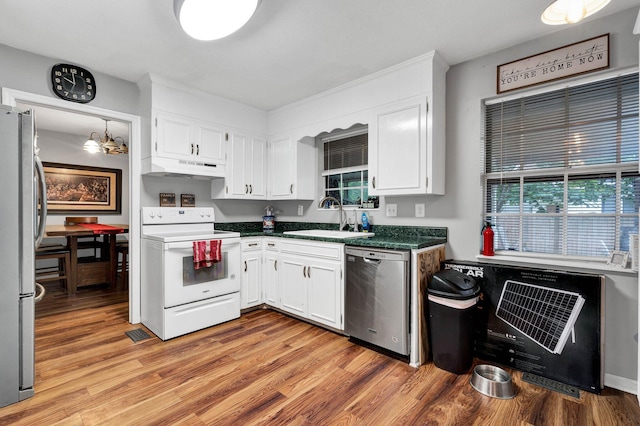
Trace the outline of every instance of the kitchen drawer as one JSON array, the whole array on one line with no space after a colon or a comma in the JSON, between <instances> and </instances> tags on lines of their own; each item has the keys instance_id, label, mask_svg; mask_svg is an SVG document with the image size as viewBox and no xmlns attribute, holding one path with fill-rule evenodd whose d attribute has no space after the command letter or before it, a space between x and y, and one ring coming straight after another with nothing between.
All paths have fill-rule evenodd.
<instances>
[{"instance_id":1,"label":"kitchen drawer","mask_svg":"<svg viewBox=\"0 0 640 426\"><path fill-rule=\"evenodd\" d=\"M344 245L339 243L330 243L314 241L303 241L298 240L294 241L284 241L280 243L282 253L286 253L321 258L325 259L340 260L343 258Z\"/></svg>"},{"instance_id":2,"label":"kitchen drawer","mask_svg":"<svg viewBox=\"0 0 640 426\"><path fill-rule=\"evenodd\" d=\"M278 251L280 248L280 241L277 239L271 238L267 238L269 239L264 240L264 247L266 250L273 251Z\"/></svg>"},{"instance_id":3,"label":"kitchen drawer","mask_svg":"<svg viewBox=\"0 0 640 426\"><path fill-rule=\"evenodd\" d=\"M262 238L252 238L250 239L243 239L241 240L242 248L242 252L257 250L261 250L263 242Z\"/></svg>"}]
</instances>

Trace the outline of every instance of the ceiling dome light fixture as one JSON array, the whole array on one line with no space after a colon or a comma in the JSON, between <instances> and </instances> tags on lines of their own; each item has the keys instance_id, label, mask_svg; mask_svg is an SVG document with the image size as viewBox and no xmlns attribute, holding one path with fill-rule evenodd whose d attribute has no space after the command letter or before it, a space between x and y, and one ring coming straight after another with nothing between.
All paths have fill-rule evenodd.
<instances>
[{"instance_id":1,"label":"ceiling dome light fixture","mask_svg":"<svg viewBox=\"0 0 640 426\"><path fill-rule=\"evenodd\" d=\"M611 0L557 0L546 8L541 17L542 22L549 25L559 25L576 23L589 16L594 14L606 6Z\"/></svg>"},{"instance_id":2,"label":"ceiling dome light fixture","mask_svg":"<svg viewBox=\"0 0 640 426\"><path fill-rule=\"evenodd\" d=\"M261 0L174 0L174 13L182 29L191 37L198 40L207 41L219 39L232 34L246 24L253 15Z\"/></svg>"}]
</instances>

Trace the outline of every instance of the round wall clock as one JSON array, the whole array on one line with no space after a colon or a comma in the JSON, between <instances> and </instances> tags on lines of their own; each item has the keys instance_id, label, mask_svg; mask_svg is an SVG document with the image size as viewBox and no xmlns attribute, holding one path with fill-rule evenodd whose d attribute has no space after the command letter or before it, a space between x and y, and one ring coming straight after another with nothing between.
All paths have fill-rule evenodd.
<instances>
[{"instance_id":1,"label":"round wall clock","mask_svg":"<svg viewBox=\"0 0 640 426\"><path fill-rule=\"evenodd\" d=\"M64 100L81 103L87 103L93 100L96 94L96 86L94 77L89 71L81 67L73 65L60 63L53 66L51 72L52 89L55 94Z\"/></svg>"}]
</instances>

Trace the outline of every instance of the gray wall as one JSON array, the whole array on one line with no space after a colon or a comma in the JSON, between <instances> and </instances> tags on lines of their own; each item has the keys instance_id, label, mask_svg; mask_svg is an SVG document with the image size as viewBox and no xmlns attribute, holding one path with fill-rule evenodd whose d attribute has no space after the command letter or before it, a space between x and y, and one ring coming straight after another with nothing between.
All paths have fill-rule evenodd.
<instances>
[{"instance_id":1,"label":"gray wall","mask_svg":"<svg viewBox=\"0 0 640 426\"><path fill-rule=\"evenodd\" d=\"M62 62L70 62L69 59L50 58L19 50L0 44L0 87L8 88L59 99L53 93L50 88L50 76L51 68L54 64ZM99 107L116 111L139 115L139 90L136 84L95 71L90 70L96 79L96 99L91 102L91 106Z\"/></svg>"}]
</instances>

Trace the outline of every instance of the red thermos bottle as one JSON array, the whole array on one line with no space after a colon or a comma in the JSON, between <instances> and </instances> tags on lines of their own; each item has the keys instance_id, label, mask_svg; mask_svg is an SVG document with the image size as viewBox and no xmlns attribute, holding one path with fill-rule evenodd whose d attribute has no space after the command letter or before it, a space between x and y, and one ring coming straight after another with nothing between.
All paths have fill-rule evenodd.
<instances>
[{"instance_id":1,"label":"red thermos bottle","mask_svg":"<svg viewBox=\"0 0 640 426\"><path fill-rule=\"evenodd\" d=\"M484 225L482 233L483 239L483 247L482 254L486 256L494 256L494 233L489 222L485 222L485 227Z\"/></svg>"}]
</instances>

